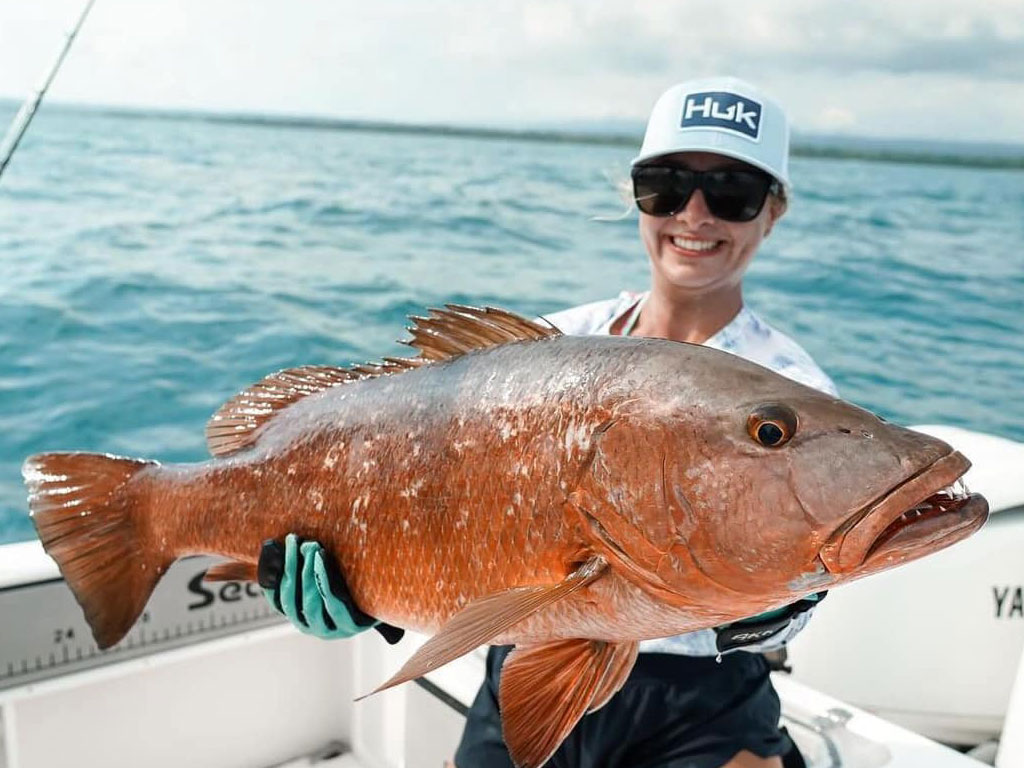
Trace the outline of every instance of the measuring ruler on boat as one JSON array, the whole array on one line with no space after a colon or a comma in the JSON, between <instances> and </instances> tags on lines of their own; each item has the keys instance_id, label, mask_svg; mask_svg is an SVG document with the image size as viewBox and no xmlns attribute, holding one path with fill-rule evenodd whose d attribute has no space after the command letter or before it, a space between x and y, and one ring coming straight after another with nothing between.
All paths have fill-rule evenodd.
<instances>
[{"instance_id":1,"label":"measuring ruler on boat","mask_svg":"<svg viewBox=\"0 0 1024 768\"><path fill-rule=\"evenodd\" d=\"M257 584L236 582L208 583L201 581L206 569L219 560L209 557L190 557L175 563L161 580L140 618L126 637L114 647L101 652L97 647L81 610L63 579L51 578L0 587L0 690L6 689L210 639L282 622L283 618L269 607Z\"/></svg>"}]
</instances>

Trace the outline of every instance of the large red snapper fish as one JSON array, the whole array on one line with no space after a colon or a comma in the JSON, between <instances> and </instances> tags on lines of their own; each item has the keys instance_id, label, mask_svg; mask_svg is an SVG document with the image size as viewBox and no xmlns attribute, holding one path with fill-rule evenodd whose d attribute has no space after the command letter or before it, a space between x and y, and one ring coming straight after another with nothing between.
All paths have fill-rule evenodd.
<instances>
[{"instance_id":1,"label":"large red snapper fish","mask_svg":"<svg viewBox=\"0 0 1024 768\"><path fill-rule=\"evenodd\" d=\"M410 343L421 354L353 368L305 367L275 373L227 402L206 427L211 461L176 465L87 453L49 453L30 457L23 466L33 518L44 547L59 565L101 647L111 647L129 631L161 576L177 558L200 553L228 556L208 577L254 579L261 542L293 532L320 542L336 556L358 606L388 623L433 635L381 689L415 678L485 643L516 644L502 671L500 696L505 741L517 766L541 766L585 713L599 709L622 685L634 664L639 641L727 623L787 604L806 595L933 553L976 532L987 518L987 502L958 483L970 462L942 441L883 422L873 414L727 353L696 345L654 339L570 336L504 311L452 306L415 320Z\"/></svg>"}]
</instances>

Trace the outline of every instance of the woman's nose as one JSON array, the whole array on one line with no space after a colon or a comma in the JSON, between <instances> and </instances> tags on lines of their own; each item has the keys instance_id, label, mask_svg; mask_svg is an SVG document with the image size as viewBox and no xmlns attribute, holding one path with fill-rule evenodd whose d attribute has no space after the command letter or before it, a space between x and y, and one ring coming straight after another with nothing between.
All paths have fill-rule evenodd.
<instances>
[{"instance_id":1,"label":"woman's nose","mask_svg":"<svg viewBox=\"0 0 1024 768\"><path fill-rule=\"evenodd\" d=\"M713 215L708 208L701 189L696 189L691 195L685 207L674 216L679 222L684 223L691 227L714 219Z\"/></svg>"}]
</instances>

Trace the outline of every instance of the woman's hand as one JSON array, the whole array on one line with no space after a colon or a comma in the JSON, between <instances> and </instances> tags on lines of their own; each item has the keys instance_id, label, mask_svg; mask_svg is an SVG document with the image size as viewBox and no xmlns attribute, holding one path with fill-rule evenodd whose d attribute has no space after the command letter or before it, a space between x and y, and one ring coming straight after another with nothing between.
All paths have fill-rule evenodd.
<instances>
[{"instance_id":1,"label":"woman's hand","mask_svg":"<svg viewBox=\"0 0 1024 768\"><path fill-rule=\"evenodd\" d=\"M286 616L299 631L325 639L348 638L373 627L391 644L397 643L404 634L404 630L377 620L361 611L354 603L340 570L331 554L316 541L301 541L295 534L287 534L283 548L279 541L269 540L263 543L258 564L258 579L266 597L274 609Z\"/></svg>"}]
</instances>

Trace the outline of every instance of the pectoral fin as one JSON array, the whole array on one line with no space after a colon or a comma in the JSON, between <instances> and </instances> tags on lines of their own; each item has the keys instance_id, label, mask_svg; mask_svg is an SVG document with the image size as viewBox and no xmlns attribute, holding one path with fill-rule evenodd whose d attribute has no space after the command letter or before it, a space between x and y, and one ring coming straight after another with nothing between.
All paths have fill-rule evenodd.
<instances>
[{"instance_id":1,"label":"pectoral fin","mask_svg":"<svg viewBox=\"0 0 1024 768\"><path fill-rule=\"evenodd\" d=\"M544 764L585 714L602 706L624 683L635 662L638 646L636 642L618 644L584 639L574 639L515 649L506 659L500 675L499 703L502 716L503 738L517 768L535 768Z\"/></svg>"},{"instance_id":2,"label":"pectoral fin","mask_svg":"<svg viewBox=\"0 0 1024 768\"><path fill-rule=\"evenodd\" d=\"M551 605L591 583L606 571L606 563L603 558L593 557L574 571L560 583L548 586L518 588L495 594L473 601L446 623L439 632L428 640L393 677L372 692L375 693L422 676L488 642L535 612Z\"/></svg>"}]
</instances>

